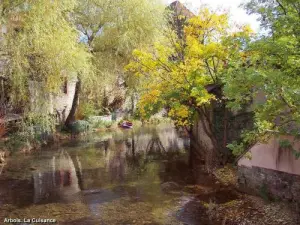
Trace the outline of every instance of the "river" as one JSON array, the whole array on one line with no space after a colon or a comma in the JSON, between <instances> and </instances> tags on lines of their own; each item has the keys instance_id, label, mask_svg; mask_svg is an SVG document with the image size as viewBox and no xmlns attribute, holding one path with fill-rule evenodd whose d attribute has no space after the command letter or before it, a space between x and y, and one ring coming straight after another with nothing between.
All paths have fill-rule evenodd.
<instances>
[{"instance_id":1,"label":"river","mask_svg":"<svg viewBox=\"0 0 300 225\"><path fill-rule=\"evenodd\" d=\"M161 124L154 126L144 126L139 128L126 130L118 129L108 132L93 133L75 140L68 140L55 146L47 147L28 155L16 153L11 156L6 165L0 167L0 224L26 225L41 224L72 225L129 225L133 224L172 225L290 225L299 224L298 215L286 207L285 203L274 202L270 204L257 197L245 195L239 192L232 186L221 185L219 181L203 171L201 162L189 156L190 142L188 137L178 133L171 124ZM232 178L224 173L224 178ZM191 168L190 161L194 162Z\"/></svg>"},{"instance_id":2,"label":"river","mask_svg":"<svg viewBox=\"0 0 300 225\"><path fill-rule=\"evenodd\" d=\"M179 136L171 124L163 124L156 126L146 126L133 130L123 130L119 129L113 132L97 133L89 135L78 140L68 141L58 146L48 147L29 155L14 154L5 166L0 177L0 222L9 219L15 219L13 224L22 225L34 224L37 218L57 220L55 224L63 225L68 224L89 225L106 224L198 224L192 221L188 222L181 215L183 208L194 196L188 192L184 191L184 187L195 182L188 164L189 138Z\"/></svg>"}]
</instances>

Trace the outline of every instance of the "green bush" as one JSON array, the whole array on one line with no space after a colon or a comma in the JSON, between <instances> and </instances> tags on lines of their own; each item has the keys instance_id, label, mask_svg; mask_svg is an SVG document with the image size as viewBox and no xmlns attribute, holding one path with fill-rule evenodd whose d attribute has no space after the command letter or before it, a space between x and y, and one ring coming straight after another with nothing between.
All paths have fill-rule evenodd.
<instances>
[{"instance_id":1,"label":"green bush","mask_svg":"<svg viewBox=\"0 0 300 225\"><path fill-rule=\"evenodd\" d=\"M70 125L70 129L72 133L76 133L77 134L81 133L86 132L90 129L90 123L88 121L82 120L78 120L76 121Z\"/></svg>"},{"instance_id":2,"label":"green bush","mask_svg":"<svg viewBox=\"0 0 300 225\"><path fill-rule=\"evenodd\" d=\"M55 125L54 118L49 115L44 115L32 113L29 113L18 125L16 128L17 130L9 135L9 140L5 143L8 149L13 152L21 149L29 145L33 146L37 146L43 143L47 143L55 130Z\"/></svg>"},{"instance_id":3,"label":"green bush","mask_svg":"<svg viewBox=\"0 0 300 225\"><path fill-rule=\"evenodd\" d=\"M8 150L12 152L20 150L22 148L28 144L30 138L29 137L25 132L17 132L10 135L8 140L5 142L5 146L6 146Z\"/></svg>"},{"instance_id":4,"label":"green bush","mask_svg":"<svg viewBox=\"0 0 300 225\"><path fill-rule=\"evenodd\" d=\"M90 117L90 116L97 115L98 115L102 112L98 109L97 108L93 102L85 102L83 101L80 105L79 114L81 115L86 119Z\"/></svg>"},{"instance_id":5,"label":"green bush","mask_svg":"<svg viewBox=\"0 0 300 225\"><path fill-rule=\"evenodd\" d=\"M92 117L88 118L88 120L89 124L90 122L91 128L110 128L112 126L113 122L111 121L105 121L103 120L99 117Z\"/></svg>"}]
</instances>

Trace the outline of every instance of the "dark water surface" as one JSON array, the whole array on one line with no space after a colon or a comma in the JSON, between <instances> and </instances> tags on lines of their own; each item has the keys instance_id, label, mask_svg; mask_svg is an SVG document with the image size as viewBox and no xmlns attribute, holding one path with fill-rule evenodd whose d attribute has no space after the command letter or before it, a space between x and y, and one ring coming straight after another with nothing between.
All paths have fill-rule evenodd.
<instances>
[{"instance_id":1,"label":"dark water surface","mask_svg":"<svg viewBox=\"0 0 300 225\"><path fill-rule=\"evenodd\" d=\"M148 126L135 130L118 130L113 132L94 134L79 141L71 141L56 148L44 149L29 156L19 155L12 156L0 175L0 224L7 218L35 218L56 219L56 224L78 224L82 225L115 224L201 224L190 220L179 218L184 210L183 206L191 203L193 196L183 191L183 187L194 183L188 164L188 157L189 141L187 137L180 137L171 125L161 125L157 126ZM28 225L33 223L22 222L17 224Z\"/></svg>"}]
</instances>

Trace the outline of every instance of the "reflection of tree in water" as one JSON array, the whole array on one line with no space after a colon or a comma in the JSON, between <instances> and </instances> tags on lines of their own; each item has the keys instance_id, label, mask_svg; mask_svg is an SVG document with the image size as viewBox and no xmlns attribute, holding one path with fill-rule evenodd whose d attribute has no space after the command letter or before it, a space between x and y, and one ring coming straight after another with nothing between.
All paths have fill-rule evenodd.
<instances>
[{"instance_id":1,"label":"reflection of tree in water","mask_svg":"<svg viewBox=\"0 0 300 225\"><path fill-rule=\"evenodd\" d=\"M167 152L160 139L158 134L157 130L154 130L152 134L152 137L148 143L145 151L148 157L153 158L159 158L164 154Z\"/></svg>"},{"instance_id":2,"label":"reflection of tree in water","mask_svg":"<svg viewBox=\"0 0 300 225\"><path fill-rule=\"evenodd\" d=\"M156 129L153 133L153 135L146 148L146 151L148 158L153 159L172 159L172 158L177 156L180 154L180 150L184 150L183 149L179 147L179 140L177 135L174 130L168 130L168 132L160 133L158 133Z\"/></svg>"},{"instance_id":3,"label":"reflection of tree in water","mask_svg":"<svg viewBox=\"0 0 300 225\"><path fill-rule=\"evenodd\" d=\"M155 133L152 138L149 142L147 146L146 151L147 155L152 155L161 154L166 152L166 150L162 144L159 137L157 133Z\"/></svg>"},{"instance_id":4,"label":"reflection of tree in water","mask_svg":"<svg viewBox=\"0 0 300 225\"><path fill-rule=\"evenodd\" d=\"M3 169L5 165L6 164L0 164L0 176L1 176Z\"/></svg>"},{"instance_id":5,"label":"reflection of tree in water","mask_svg":"<svg viewBox=\"0 0 300 225\"><path fill-rule=\"evenodd\" d=\"M133 134L135 133L132 133L131 136L131 140L127 140L127 144L126 161L127 165L131 172L140 174L141 172L145 170L145 167L148 161L143 151L137 151L138 137Z\"/></svg>"},{"instance_id":6,"label":"reflection of tree in water","mask_svg":"<svg viewBox=\"0 0 300 225\"><path fill-rule=\"evenodd\" d=\"M194 180L193 173L189 166L188 161L181 157L178 157L171 160L165 161L163 163L163 167L164 169L160 171L159 176L162 182L175 182L179 184L194 184Z\"/></svg>"},{"instance_id":7,"label":"reflection of tree in water","mask_svg":"<svg viewBox=\"0 0 300 225\"><path fill-rule=\"evenodd\" d=\"M148 131L147 134L134 134L134 132L131 133L131 138L127 140L126 144L127 144L126 160L128 165L131 169L138 170L142 171L146 164L152 160L161 159L167 159L175 157L179 155L181 148L178 143L178 137L174 129L170 130L166 130L160 131L155 128Z\"/></svg>"},{"instance_id":8,"label":"reflection of tree in water","mask_svg":"<svg viewBox=\"0 0 300 225\"><path fill-rule=\"evenodd\" d=\"M113 156L109 158L108 165L109 174L111 182L116 182L114 181L120 182L124 182L125 174L125 158L126 146L124 141L118 141L111 139L110 142L110 147L114 149L116 151L113 151L114 155Z\"/></svg>"},{"instance_id":9,"label":"reflection of tree in water","mask_svg":"<svg viewBox=\"0 0 300 225\"><path fill-rule=\"evenodd\" d=\"M34 190L34 203L50 202L54 200L54 201L61 200L69 201L70 199L69 197L81 191L78 185L78 180L74 163L67 151L61 150L58 155L53 156L51 160L48 161L48 165L44 165L44 168L46 168L46 172L37 171L33 174Z\"/></svg>"}]
</instances>

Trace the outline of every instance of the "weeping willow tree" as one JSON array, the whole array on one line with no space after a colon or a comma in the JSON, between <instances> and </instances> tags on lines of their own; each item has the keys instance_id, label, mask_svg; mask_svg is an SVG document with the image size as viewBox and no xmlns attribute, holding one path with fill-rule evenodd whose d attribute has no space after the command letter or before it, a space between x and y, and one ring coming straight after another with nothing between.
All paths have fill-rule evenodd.
<instances>
[{"instance_id":1,"label":"weeping willow tree","mask_svg":"<svg viewBox=\"0 0 300 225\"><path fill-rule=\"evenodd\" d=\"M79 44L78 39L79 35L72 21L72 14L77 6L77 0L55 0L51 1L45 0L24 0L20 1L5 1L1 2L2 23L6 29L5 40L9 71L8 69L6 75L10 82L11 87L10 98L15 105L23 105L25 108L25 113L31 122L35 118L46 122L41 124L50 127L48 111L46 109L50 101L49 96L52 94L58 94L64 81L78 76L84 80L92 73L91 60L91 55L88 51L85 45ZM38 90L38 94L33 97L30 89ZM37 110L31 109L36 106L39 106ZM34 97L34 106L28 103L33 102Z\"/></svg>"},{"instance_id":2,"label":"weeping willow tree","mask_svg":"<svg viewBox=\"0 0 300 225\"><path fill-rule=\"evenodd\" d=\"M119 95L116 91L118 88L118 81L122 81L126 80L123 72L123 68L129 61L131 57L133 49L138 48L153 42L153 40L159 36L159 31L164 23L164 7L159 0L129 0L125 1L121 0L80 0L74 16L78 29L81 33L81 39L88 47L93 56L93 64L96 69L95 77L84 84L82 89L81 102L87 102L89 101L101 103L104 97L108 95ZM116 90L109 93L107 90Z\"/></svg>"},{"instance_id":3,"label":"weeping willow tree","mask_svg":"<svg viewBox=\"0 0 300 225\"><path fill-rule=\"evenodd\" d=\"M1 1L1 23L5 25L7 31L5 35L6 50L9 68L6 75L10 82L11 86L10 98L15 105L24 106L27 118L35 118L39 121L45 121L44 126L50 125L47 110L40 110L48 108L49 94L58 94L65 79L78 79L72 108L65 125L74 121L74 116L78 103L78 99L81 95L84 100L96 101L102 97L106 86L113 87L123 73L123 68L129 61L132 50L152 42L157 36L159 30L163 23L164 8L158 0L130 0L126 1L120 0L67 0L63 1L55 0L51 1L45 0L19 0L15 1ZM34 97L38 111L32 110L32 104L27 104L33 101L32 89L38 89L38 94Z\"/></svg>"}]
</instances>

